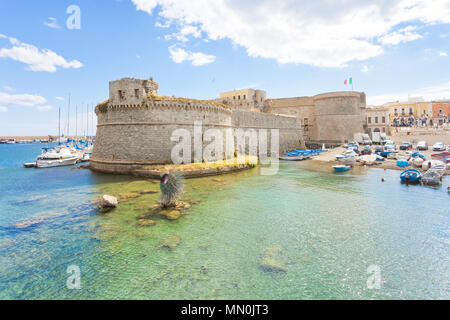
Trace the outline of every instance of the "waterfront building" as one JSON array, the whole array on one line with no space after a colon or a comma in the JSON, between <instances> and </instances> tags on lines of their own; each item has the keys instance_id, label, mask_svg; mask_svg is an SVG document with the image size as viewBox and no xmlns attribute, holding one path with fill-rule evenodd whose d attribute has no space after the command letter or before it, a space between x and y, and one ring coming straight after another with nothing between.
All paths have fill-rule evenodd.
<instances>
[{"instance_id":1,"label":"waterfront building","mask_svg":"<svg viewBox=\"0 0 450 320\"><path fill-rule=\"evenodd\" d=\"M373 132L381 132L385 133L390 134L390 125L389 108L384 106L372 107L367 107L366 112L366 121L368 133L370 134Z\"/></svg>"}]
</instances>

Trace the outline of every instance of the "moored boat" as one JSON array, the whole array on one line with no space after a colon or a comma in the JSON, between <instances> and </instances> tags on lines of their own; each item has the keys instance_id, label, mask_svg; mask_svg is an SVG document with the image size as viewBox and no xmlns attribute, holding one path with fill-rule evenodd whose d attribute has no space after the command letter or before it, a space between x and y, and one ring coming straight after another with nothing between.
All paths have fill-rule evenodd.
<instances>
[{"instance_id":1,"label":"moored boat","mask_svg":"<svg viewBox=\"0 0 450 320\"><path fill-rule=\"evenodd\" d=\"M53 149L43 148L43 152L37 157L36 162L36 168L43 168L63 166L73 165L77 163L80 159L79 154L70 149L71 148L64 147L57 149Z\"/></svg>"},{"instance_id":2,"label":"moored boat","mask_svg":"<svg viewBox=\"0 0 450 320\"><path fill-rule=\"evenodd\" d=\"M413 162L414 166L418 167L422 167L422 165L424 161L424 159L420 157L415 157L412 162Z\"/></svg>"},{"instance_id":3,"label":"moored boat","mask_svg":"<svg viewBox=\"0 0 450 320\"><path fill-rule=\"evenodd\" d=\"M428 185L439 185L440 183L441 177L439 173L438 172L431 169L430 169L422 176L421 181L423 184Z\"/></svg>"},{"instance_id":4,"label":"moored boat","mask_svg":"<svg viewBox=\"0 0 450 320\"><path fill-rule=\"evenodd\" d=\"M410 182L408 183L414 182L418 182L421 180L422 176L422 175L419 170L413 169L409 169L404 171L400 174L400 177L401 181L406 182Z\"/></svg>"},{"instance_id":5,"label":"moored boat","mask_svg":"<svg viewBox=\"0 0 450 320\"><path fill-rule=\"evenodd\" d=\"M337 172L341 172L350 171L348 170L352 167L349 165L336 165L334 166L333 167L334 171Z\"/></svg>"}]
</instances>

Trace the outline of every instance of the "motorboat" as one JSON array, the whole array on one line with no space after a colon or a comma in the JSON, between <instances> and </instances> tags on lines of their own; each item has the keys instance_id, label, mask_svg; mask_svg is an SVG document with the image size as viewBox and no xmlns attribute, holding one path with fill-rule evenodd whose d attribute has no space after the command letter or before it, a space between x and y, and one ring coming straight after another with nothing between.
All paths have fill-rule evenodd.
<instances>
[{"instance_id":1,"label":"motorboat","mask_svg":"<svg viewBox=\"0 0 450 320\"><path fill-rule=\"evenodd\" d=\"M333 166L334 171L337 172L342 172L349 171L351 167L350 165L337 165Z\"/></svg>"},{"instance_id":2,"label":"motorboat","mask_svg":"<svg viewBox=\"0 0 450 320\"><path fill-rule=\"evenodd\" d=\"M402 182L410 182L408 183L414 182L418 182L421 180L422 176L422 175L419 170L413 169L409 169L404 171L400 174L400 178Z\"/></svg>"},{"instance_id":3,"label":"motorboat","mask_svg":"<svg viewBox=\"0 0 450 320\"><path fill-rule=\"evenodd\" d=\"M447 168L446 164L438 164L434 166L432 166L429 170L437 172L440 176L441 177L443 177L446 171L446 166Z\"/></svg>"},{"instance_id":4,"label":"motorboat","mask_svg":"<svg viewBox=\"0 0 450 320\"><path fill-rule=\"evenodd\" d=\"M73 165L77 163L80 159L80 155L73 150L67 147L60 148L55 148L51 149L47 148L43 148L42 154L38 156L36 160L36 168L43 168L63 166Z\"/></svg>"}]
</instances>

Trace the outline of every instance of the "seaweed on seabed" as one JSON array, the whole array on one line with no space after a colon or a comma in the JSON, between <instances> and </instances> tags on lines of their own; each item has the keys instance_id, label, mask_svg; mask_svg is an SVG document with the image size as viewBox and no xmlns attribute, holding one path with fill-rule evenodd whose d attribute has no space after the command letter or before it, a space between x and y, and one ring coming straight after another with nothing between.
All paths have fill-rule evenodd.
<instances>
[{"instance_id":1,"label":"seaweed on seabed","mask_svg":"<svg viewBox=\"0 0 450 320\"><path fill-rule=\"evenodd\" d=\"M160 205L165 208L169 207L176 206L179 196L184 193L184 178L182 174L178 172L173 172L171 173L166 173L162 175L160 182L161 195L159 201Z\"/></svg>"}]
</instances>

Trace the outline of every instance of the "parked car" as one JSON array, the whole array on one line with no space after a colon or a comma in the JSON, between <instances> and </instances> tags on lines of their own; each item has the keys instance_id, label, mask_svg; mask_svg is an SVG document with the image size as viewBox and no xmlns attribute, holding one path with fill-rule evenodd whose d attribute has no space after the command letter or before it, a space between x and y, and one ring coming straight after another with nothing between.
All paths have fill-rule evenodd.
<instances>
[{"instance_id":1,"label":"parked car","mask_svg":"<svg viewBox=\"0 0 450 320\"><path fill-rule=\"evenodd\" d=\"M357 153L359 152L358 147L359 147L358 143L354 141L350 141L347 145L347 150L352 150Z\"/></svg>"},{"instance_id":2,"label":"parked car","mask_svg":"<svg viewBox=\"0 0 450 320\"><path fill-rule=\"evenodd\" d=\"M446 149L446 147L444 143L442 142L438 142L433 145L433 151L445 151Z\"/></svg>"},{"instance_id":3,"label":"parked car","mask_svg":"<svg viewBox=\"0 0 450 320\"><path fill-rule=\"evenodd\" d=\"M405 141L404 143L403 141L399 148L401 150L410 150L412 148L412 144L409 142Z\"/></svg>"},{"instance_id":4,"label":"parked car","mask_svg":"<svg viewBox=\"0 0 450 320\"><path fill-rule=\"evenodd\" d=\"M417 150L428 150L428 145L426 141L419 141L417 144Z\"/></svg>"},{"instance_id":5,"label":"parked car","mask_svg":"<svg viewBox=\"0 0 450 320\"><path fill-rule=\"evenodd\" d=\"M362 150L361 153L364 155L370 155L372 152L371 147L369 145L365 145Z\"/></svg>"},{"instance_id":6,"label":"parked car","mask_svg":"<svg viewBox=\"0 0 450 320\"><path fill-rule=\"evenodd\" d=\"M377 153L382 152L384 151L384 147L381 145L377 145L375 148L374 152Z\"/></svg>"},{"instance_id":7,"label":"parked car","mask_svg":"<svg viewBox=\"0 0 450 320\"><path fill-rule=\"evenodd\" d=\"M390 140L389 139L387 143L386 141L385 148L385 150L388 151L388 149L392 149L395 150L396 148L396 146L394 142Z\"/></svg>"}]
</instances>

